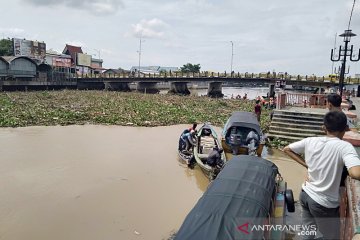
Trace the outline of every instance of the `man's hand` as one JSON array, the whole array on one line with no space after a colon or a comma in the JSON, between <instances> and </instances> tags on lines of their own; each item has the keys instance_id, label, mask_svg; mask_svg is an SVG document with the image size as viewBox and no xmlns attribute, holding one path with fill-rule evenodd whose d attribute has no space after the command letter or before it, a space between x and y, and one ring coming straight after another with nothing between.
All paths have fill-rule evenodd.
<instances>
[{"instance_id":1,"label":"man's hand","mask_svg":"<svg viewBox=\"0 0 360 240\"><path fill-rule=\"evenodd\" d=\"M304 159L299 155L292 151L289 147L290 146L286 146L283 150L287 155L303 166L307 168L308 168L308 167Z\"/></svg>"}]
</instances>

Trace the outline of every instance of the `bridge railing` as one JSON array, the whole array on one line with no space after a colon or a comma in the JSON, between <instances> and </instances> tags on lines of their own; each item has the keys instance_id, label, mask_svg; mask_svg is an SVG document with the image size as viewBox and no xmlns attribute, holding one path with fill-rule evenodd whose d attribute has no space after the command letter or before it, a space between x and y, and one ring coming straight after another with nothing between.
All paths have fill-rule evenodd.
<instances>
[{"instance_id":1,"label":"bridge railing","mask_svg":"<svg viewBox=\"0 0 360 240\"><path fill-rule=\"evenodd\" d=\"M73 77L80 78L99 78L103 79L112 78L173 78L225 78L237 78L239 79L244 78L280 80L285 80L290 86L292 81L302 81L321 82L325 82L338 83L340 79L336 76L321 76L321 77L313 75L291 75L287 74L267 73L249 73L247 72L243 73L235 72L231 73L223 72L225 73L215 72L208 72L204 71L206 72L192 73L173 72L151 73L140 73L140 77L138 73L125 72L123 73L103 73L97 74L91 73L77 74ZM360 78L352 78L348 77L344 79L344 83L349 84L360 84Z\"/></svg>"},{"instance_id":2,"label":"bridge railing","mask_svg":"<svg viewBox=\"0 0 360 240\"><path fill-rule=\"evenodd\" d=\"M318 94L298 93L286 93L282 94L279 94L280 98L279 99L280 102L278 103L280 108L287 106L307 107L326 108L327 95L325 94Z\"/></svg>"}]
</instances>

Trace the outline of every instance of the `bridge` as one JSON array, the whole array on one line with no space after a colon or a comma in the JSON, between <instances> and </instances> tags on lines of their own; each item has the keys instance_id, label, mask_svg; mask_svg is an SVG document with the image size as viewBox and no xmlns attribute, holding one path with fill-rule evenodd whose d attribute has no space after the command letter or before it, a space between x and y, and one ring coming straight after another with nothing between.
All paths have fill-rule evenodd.
<instances>
[{"instance_id":1,"label":"bridge","mask_svg":"<svg viewBox=\"0 0 360 240\"><path fill-rule=\"evenodd\" d=\"M190 94L187 84L200 82L208 84L208 96L222 96L221 89L223 84L238 84L269 85L271 94L275 87L281 87L286 85L299 86L324 87L322 88L337 86L339 81L338 77L330 76L332 77L318 77L313 75L308 76L268 73L262 73L258 74L250 73L210 73L206 72L198 73L165 73L159 74L149 74L139 73L133 74L129 73L117 74L84 74L62 80L53 81L48 79L44 80L34 79L30 81L14 80L10 80L0 81L0 89L6 90L9 89L21 89L64 88L91 89L102 89L124 91L130 91L130 83L136 84L137 91L150 92L158 91L157 83L168 83L170 92L181 94ZM353 84L360 84L360 78L345 78L344 85Z\"/></svg>"}]
</instances>

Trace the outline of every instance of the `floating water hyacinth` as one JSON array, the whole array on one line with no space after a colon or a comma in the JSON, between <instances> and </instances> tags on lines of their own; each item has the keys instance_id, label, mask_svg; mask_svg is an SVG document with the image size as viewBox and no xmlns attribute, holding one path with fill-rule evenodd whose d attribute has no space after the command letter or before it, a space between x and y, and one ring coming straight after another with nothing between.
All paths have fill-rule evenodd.
<instances>
[{"instance_id":1,"label":"floating water hyacinth","mask_svg":"<svg viewBox=\"0 0 360 240\"><path fill-rule=\"evenodd\" d=\"M246 111L253 112L255 102L251 101L235 99L216 99L200 96L182 96L158 94L144 94L135 92L127 93L121 92L64 90L62 91L7 92L0 92L0 127L18 127L40 125L46 125L99 124L111 125L152 126L159 126L179 124L189 124L195 121L199 123L206 122L210 122L214 125L222 127L233 111ZM261 124L263 131L267 131L270 123L269 112L264 109L261 118Z\"/></svg>"}]
</instances>

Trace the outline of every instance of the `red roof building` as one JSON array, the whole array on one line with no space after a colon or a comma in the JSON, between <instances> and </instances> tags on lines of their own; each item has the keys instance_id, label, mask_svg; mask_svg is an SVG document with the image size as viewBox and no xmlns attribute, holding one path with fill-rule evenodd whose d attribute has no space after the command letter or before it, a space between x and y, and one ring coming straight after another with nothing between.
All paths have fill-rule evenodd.
<instances>
[{"instance_id":1,"label":"red roof building","mask_svg":"<svg viewBox=\"0 0 360 240\"><path fill-rule=\"evenodd\" d=\"M82 48L77 46L74 46L66 44L66 45L62 53L68 55L72 56L71 57L72 65L75 65L76 54L79 53L83 53Z\"/></svg>"}]
</instances>

